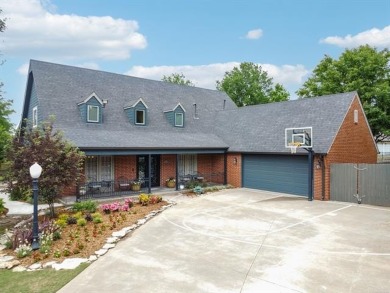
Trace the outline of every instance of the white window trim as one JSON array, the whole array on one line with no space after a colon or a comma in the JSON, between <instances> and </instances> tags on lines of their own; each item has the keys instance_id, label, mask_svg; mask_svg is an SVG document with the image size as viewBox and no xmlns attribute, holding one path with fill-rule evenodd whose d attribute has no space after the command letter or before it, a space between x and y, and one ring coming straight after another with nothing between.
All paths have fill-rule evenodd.
<instances>
[{"instance_id":1,"label":"white window trim","mask_svg":"<svg viewBox=\"0 0 390 293\"><path fill-rule=\"evenodd\" d=\"M33 128L37 127L38 123L38 106L34 106L36 107L33 107L32 112L32 122Z\"/></svg>"},{"instance_id":2,"label":"white window trim","mask_svg":"<svg viewBox=\"0 0 390 293\"><path fill-rule=\"evenodd\" d=\"M184 125L184 113L176 113L174 114L175 120L175 127L183 127ZM182 123L180 124L177 123L177 115L181 115L182 117Z\"/></svg>"},{"instance_id":3,"label":"white window trim","mask_svg":"<svg viewBox=\"0 0 390 293\"><path fill-rule=\"evenodd\" d=\"M146 116L146 111L144 110L135 110L135 124L138 125L145 125L146 121L146 117L145 114ZM137 123L137 112L143 112L143 122L141 123Z\"/></svg>"},{"instance_id":4,"label":"white window trim","mask_svg":"<svg viewBox=\"0 0 390 293\"><path fill-rule=\"evenodd\" d=\"M99 110L100 112L99 106L91 105L87 105L87 122L89 122L98 123L99 121L99 116L100 114ZM97 108L97 120L95 121L96 120L91 120L89 116L90 111L90 107L91 109L92 107Z\"/></svg>"}]
</instances>

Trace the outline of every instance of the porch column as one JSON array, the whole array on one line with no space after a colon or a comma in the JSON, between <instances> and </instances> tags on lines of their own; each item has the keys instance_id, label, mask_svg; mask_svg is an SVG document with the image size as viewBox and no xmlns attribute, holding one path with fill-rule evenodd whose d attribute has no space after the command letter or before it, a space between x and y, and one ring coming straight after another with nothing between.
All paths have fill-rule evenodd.
<instances>
[{"instance_id":1,"label":"porch column","mask_svg":"<svg viewBox=\"0 0 390 293\"><path fill-rule=\"evenodd\" d=\"M313 160L314 152L311 148L309 149L308 150L308 165L309 171L308 169L309 174L308 179L308 200L311 201L313 200Z\"/></svg>"},{"instance_id":2,"label":"porch column","mask_svg":"<svg viewBox=\"0 0 390 293\"><path fill-rule=\"evenodd\" d=\"M150 195L151 191L151 154L149 154L148 157L148 192Z\"/></svg>"},{"instance_id":3,"label":"porch column","mask_svg":"<svg viewBox=\"0 0 390 293\"><path fill-rule=\"evenodd\" d=\"M180 190L179 189L179 181L178 178L179 180L178 168L178 164L179 156L180 155L176 154L176 191Z\"/></svg>"}]
</instances>

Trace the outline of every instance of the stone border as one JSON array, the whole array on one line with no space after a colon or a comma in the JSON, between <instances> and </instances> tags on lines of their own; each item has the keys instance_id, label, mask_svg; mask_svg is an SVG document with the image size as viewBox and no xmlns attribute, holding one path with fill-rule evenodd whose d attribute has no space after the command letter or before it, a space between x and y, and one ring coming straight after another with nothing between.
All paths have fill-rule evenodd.
<instances>
[{"instance_id":1,"label":"stone border","mask_svg":"<svg viewBox=\"0 0 390 293\"><path fill-rule=\"evenodd\" d=\"M27 267L20 265L20 261L14 258L14 256L10 256L0 253L0 269L12 269L13 272L31 271L40 270L46 268L52 268L56 270L67 269L74 269L82 263L91 263L95 261L100 257L104 255L111 249L115 247L117 242L118 242L127 235L139 227L145 224L146 222L173 205L176 205L176 202L168 201L168 205L163 206L158 210L152 211L143 218L138 220L136 223L129 227L126 227L118 231L112 233L111 237L107 238L106 242L101 249L97 250L93 255L89 256L89 258L69 258L65 259L62 263L58 263L54 261L43 263L38 262L31 265ZM0 252L6 247L0 247Z\"/></svg>"}]
</instances>

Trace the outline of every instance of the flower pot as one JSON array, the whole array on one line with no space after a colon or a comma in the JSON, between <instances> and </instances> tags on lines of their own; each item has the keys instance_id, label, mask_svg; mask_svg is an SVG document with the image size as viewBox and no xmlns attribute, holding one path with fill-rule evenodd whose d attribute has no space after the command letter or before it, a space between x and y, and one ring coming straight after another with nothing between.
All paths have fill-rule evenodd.
<instances>
[{"instance_id":1,"label":"flower pot","mask_svg":"<svg viewBox=\"0 0 390 293\"><path fill-rule=\"evenodd\" d=\"M131 190L134 191L140 191L141 186L137 184L138 185L131 185Z\"/></svg>"},{"instance_id":2,"label":"flower pot","mask_svg":"<svg viewBox=\"0 0 390 293\"><path fill-rule=\"evenodd\" d=\"M166 184L168 188L174 188L176 185L175 181L167 181Z\"/></svg>"}]
</instances>

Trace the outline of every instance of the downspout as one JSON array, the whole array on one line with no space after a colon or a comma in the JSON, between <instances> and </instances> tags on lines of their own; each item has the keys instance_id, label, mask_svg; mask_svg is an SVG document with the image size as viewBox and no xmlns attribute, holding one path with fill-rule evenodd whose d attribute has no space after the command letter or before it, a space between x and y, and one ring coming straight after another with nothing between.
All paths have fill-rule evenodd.
<instances>
[{"instance_id":1,"label":"downspout","mask_svg":"<svg viewBox=\"0 0 390 293\"><path fill-rule=\"evenodd\" d=\"M322 193L321 200L324 201L325 199L325 162L324 155L322 155L320 156L321 160L322 174Z\"/></svg>"},{"instance_id":2,"label":"downspout","mask_svg":"<svg viewBox=\"0 0 390 293\"><path fill-rule=\"evenodd\" d=\"M224 185L227 185L227 153L225 150L224 157Z\"/></svg>"}]
</instances>

